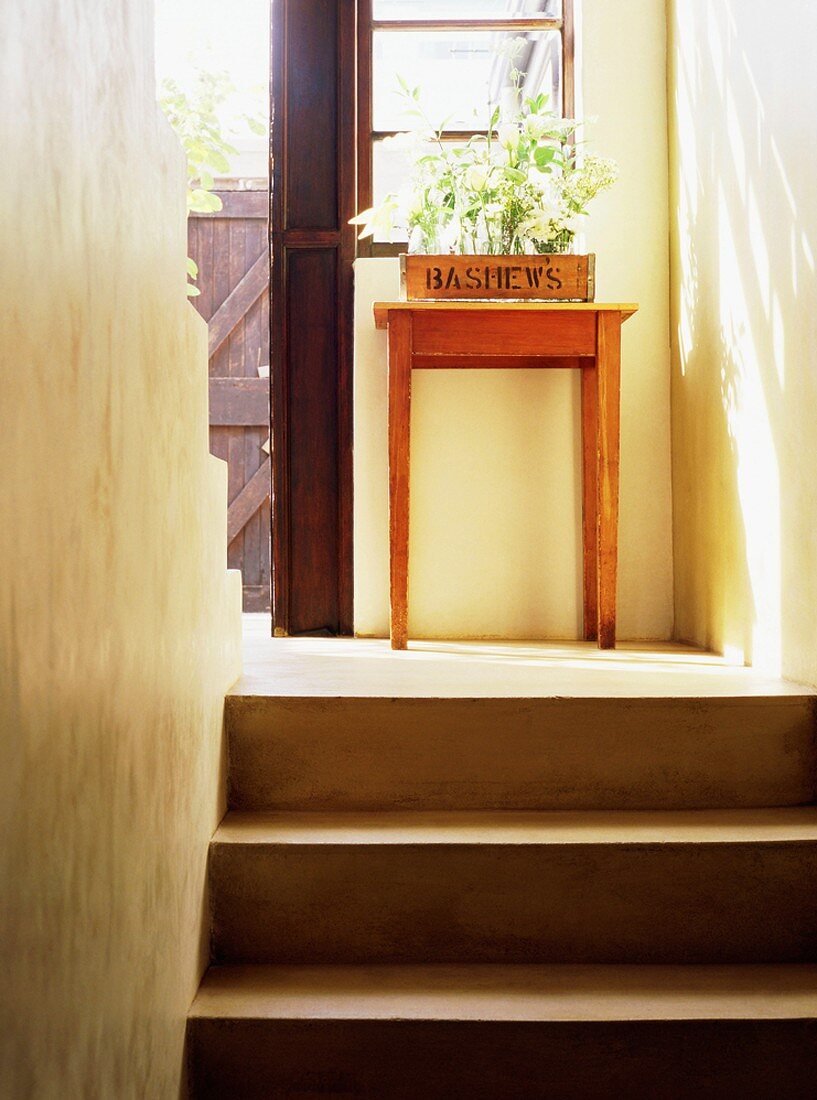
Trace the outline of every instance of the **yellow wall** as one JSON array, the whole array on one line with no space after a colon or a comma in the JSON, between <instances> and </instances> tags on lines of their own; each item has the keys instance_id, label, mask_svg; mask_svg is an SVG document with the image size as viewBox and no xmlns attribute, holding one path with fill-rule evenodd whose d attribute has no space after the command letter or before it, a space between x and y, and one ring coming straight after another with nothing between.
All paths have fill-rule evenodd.
<instances>
[{"instance_id":1,"label":"yellow wall","mask_svg":"<svg viewBox=\"0 0 817 1100\"><path fill-rule=\"evenodd\" d=\"M0 924L2 986L0 1025L0 1095L5 1097L162 1098L178 1095L185 1015L202 965L204 876L207 842L221 812L221 712L224 691L239 671L239 586L225 564L226 469L207 454L206 333L184 296L185 247L182 154L154 107L151 4L137 0L11 0L0 7L0 391Z\"/></svg>"},{"instance_id":2,"label":"yellow wall","mask_svg":"<svg viewBox=\"0 0 817 1100\"><path fill-rule=\"evenodd\" d=\"M671 114L673 242L673 423L677 634L796 679L817 682L817 374L814 349L817 345L817 147L813 139L817 92L810 49L817 40L817 6L797 0L768 5L758 0L675 0L671 5Z\"/></svg>"},{"instance_id":3,"label":"yellow wall","mask_svg":"<svg viewBox=\"0 0 817 1100\"><path fill-rule=\"evenodd\" d=\"M415 374L413 394L410 577L410 632L416 636L550 638L577 637L581 627L578 379L566 373L527 371L434 371ZM669 325L665 17L664 0L630 0L624 7L601 0L582 0L580 107L595 149L618 160L622 176L614 189L595 203L587 230L587 245L597 253L598 300L640 301L642 311L625 325L623 338L621 512L619 606L621 637L668 639L672 630L672 573L669 408ZM388 503L385 336L372 328L371 301L397 295L397 261L359 260L356 267L355 464L355 628L362 635L384 635L388 629Z\"/></svg>"}]
</instances>

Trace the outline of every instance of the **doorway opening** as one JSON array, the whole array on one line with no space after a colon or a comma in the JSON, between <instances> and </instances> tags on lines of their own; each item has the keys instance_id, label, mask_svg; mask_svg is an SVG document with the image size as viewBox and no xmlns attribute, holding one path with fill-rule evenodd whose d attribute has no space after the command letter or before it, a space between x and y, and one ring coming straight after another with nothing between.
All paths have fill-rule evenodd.
<instances>
[{"instance_id":1,"label":"doorway opening","mask_svg":"<svg viewBox=\"0 0 817 1100\"><path fill-rule=\"evenodd\" d=\"M193 304L208 325L209 359L209 428L211 453L228 463L228 503L227 564L242 573L244 612L271 612L271 468L269 414L270 337L269 332L269 55L270 0L237 0L227 7L218 0L156 0L156 67L159 102L182 143L188 160L188 229L189 291Z\"/></svg>"}]
</instances>

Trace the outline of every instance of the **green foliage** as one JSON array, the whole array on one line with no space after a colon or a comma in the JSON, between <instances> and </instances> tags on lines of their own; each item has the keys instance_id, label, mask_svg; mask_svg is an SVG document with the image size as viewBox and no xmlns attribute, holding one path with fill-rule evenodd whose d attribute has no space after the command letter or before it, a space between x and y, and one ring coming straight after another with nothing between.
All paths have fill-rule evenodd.
<instances>
[{"instance_id":1,"label":"green foliage","mask_svg":"<svg viewBox=\"0 0 817 1100\"><path fill-rule=\"evenodd\" d=\"M159 103L182 144L187 158L187 212L209 213L221 210L221 201L212 191L214 184L214 174L229 172L229 156L238 153L223 133L217 111L234 89L226 73L198 72L191 92L183 90L175 80L167 78L161 83Z\"/></svg>"},{"instance_id":2,"label":"green foliage","mask_svg":"<svg viewBox=\"0 0 817 1100\"><path fill-rule=\"evenodd\" d=\"M421 88L413 88L398 76L398 95L404 100L406 117L412 121L414 130L386 140L408 152L413 166L410 184L401 195L389 195L380 206L360 213L351 223L362 226L361 237L391 231L397 213L408 226L410 251L503 254L534 252L559 252L568 250L575 234L577 218L586 213L586 204L615 181L617 172L614 162L579 152L575 139L576 121L563 119L550 110L547 94L522 99L523 75L515 66L519 43L513 39L504 49L511 64L511 85L503 99L504 107L489 105L489 130L458 146L444 140L446 123L434 124L422 108Z\"/></svg>"},{"instance_id":3,"label":"green foliage","mask_svg":"<svg viewBox=\"0 0 817 1100\"><path fill-rule=\"evenodd\" d=\"M201 290L193 284L198 277L199 270L198 266L192 258L188 257L187 262L187 270L188 278L194 282L188 283L187 292L189 297L200 296Z\"/></svg>"},{"instance_id":4,"label":"green foliage","mask_svg":"<svg viewBox=\"0 0 817 1100\"><path fill-rule=\"evenodd\" d=\"M166 77L160 85L159 104L183 146L187 161L187 213L215 213L222 209L222 201L214 191L216 175L224 175L230 172L230 158L238 152L224 133L218 111L236 89L225 72L197 71L191 91L183 90L175 80ZM262 116L242 115L242 121L252 133L264 136L267 132L267 124ZM188 276L194 281L199 271L193 261L188 260ZM188 285L188 296L197 296L200 292L192 283Z\"/></svg>"}]
</instances>

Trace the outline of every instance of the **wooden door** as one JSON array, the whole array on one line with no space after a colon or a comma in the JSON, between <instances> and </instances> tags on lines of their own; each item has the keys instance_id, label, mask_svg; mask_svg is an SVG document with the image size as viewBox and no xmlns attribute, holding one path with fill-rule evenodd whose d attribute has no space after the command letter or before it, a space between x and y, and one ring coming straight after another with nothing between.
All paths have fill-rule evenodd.
<instances>
[{"instance_id":1,"label":"wooden door","mask_svg":"<svg viewBox=\"0 0 817 1100\"><path fill-rule=\"evenodd\" d=\"M269 303L268 190L250 191L219 191L224 209L212 215L192 215L188 222L188 251L199 267L198 285L202 293L192 301L208 323L210 365L210 450L228 464L228 564L243 573L243 609L251 613L271 610L270 543L269 370Z\"/></svg>"},{"instance_id":2,"label":"wooden door","mask_svg":"<svg viewBox=\"0 0 817 1100\"><path fill-rule=\"evenodd\" d=\"M347 221L355 213L355 90L356 0L272 0L272 285L272 434L275 457L273 473L273 623L276 634L352 632L352 268L356 233Z\"/></svg>"}]
</instances>

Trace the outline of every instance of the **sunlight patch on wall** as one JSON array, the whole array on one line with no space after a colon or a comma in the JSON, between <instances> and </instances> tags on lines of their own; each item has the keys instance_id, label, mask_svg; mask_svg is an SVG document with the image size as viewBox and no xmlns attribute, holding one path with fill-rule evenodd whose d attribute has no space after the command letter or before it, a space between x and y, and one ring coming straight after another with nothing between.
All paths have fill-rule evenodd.
<instances>
[{"instance_id":1,"label":"sunlight patch on wall","mask_svg":"<svg viewBox=\"0 0 817 1100\"><path fill-rule=\"evenodd\" d=\"M676 74L679 86L674 105L678 133L689 168L687 176L681 183L677 196L676 227L676 242L682 242L677 255L681 276L679 283L681 299L678 321L679 362L681 377L686 376L694 344L694 306L698 280L692 228L696 221L698 210L696 182L700 171L697 156L697 146L692 105L695 99L692 94L693 76L688 59L695 54L683 53Z\"/></svg>"},{"instance_id":2,"label":"sunlight patch on wall","mask_svg":"<svg viewBox=\"0 0 817 1100\"><path fill-rule=\"evenodd\" d=\"M781 545L780 476L778 458L768 410L761 359L752 334L752 322L744 284L745 277L734 238L726 195L721 188L718 202L719 302L722 339L722 397L730 443L735 461L738 497L745 535L745 553L754 612L751 633L751 658L753 665L773 675L781 672ZM753 241L759 288L769 287L768 254L762 241ZM756 203L749 193L749 226L757 216Z\"/></svg>"}]
</instances>

